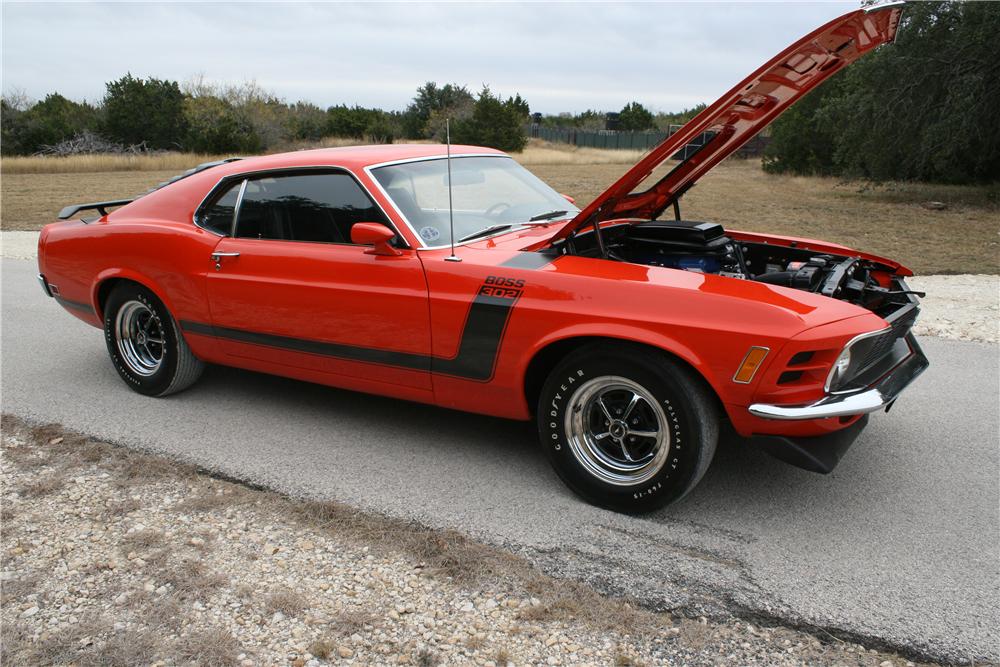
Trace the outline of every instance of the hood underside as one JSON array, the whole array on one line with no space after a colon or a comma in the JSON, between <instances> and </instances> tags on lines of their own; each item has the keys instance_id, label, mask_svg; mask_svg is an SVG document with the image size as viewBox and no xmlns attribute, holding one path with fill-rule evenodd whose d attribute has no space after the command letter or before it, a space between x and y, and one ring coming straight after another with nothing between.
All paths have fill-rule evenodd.
<instances>
[{"instance_id":1,"label":"hood underside","mask_svg":"<svg viewBox=\"0 0 1000 667\"><path fill-rule=\"evenodd\" d=\"M835 73L881 44L893 41L903 8L902 2L849 13L831 21L800 39L771 59L656 147L623 176L555 234L550 241L565 238L581 227L612 219L627 218L654 219L704 174L756 135L795 102ZM639 191L654 170L686 147L688 156L652 186Z\"/></svg>"}]
</instances>

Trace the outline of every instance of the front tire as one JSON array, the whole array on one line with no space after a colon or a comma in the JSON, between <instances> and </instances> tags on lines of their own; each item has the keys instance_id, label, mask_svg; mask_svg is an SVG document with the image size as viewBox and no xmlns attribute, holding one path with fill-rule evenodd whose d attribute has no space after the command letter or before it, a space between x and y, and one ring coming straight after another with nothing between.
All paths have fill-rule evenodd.
<instances>
[{"instance_id":1,"label":"front tire","mask_svg":"<svg viewBox=\"0 0 1000 667\"><path fill-rule=\"evenodd\" d=\"M141 394L160 397L181 391L195 382L203 372L204 364L194 356L183 337L176 322L159 299L148 289L135 283L122 283L113 289L104 305L104 328L107 347L112 361L118 373L129 387Z\"/></svg>"},{"instance_id":2,"label":"front tire","mask_svg":"<svg viewBox=\"0 0 1000 667\"><path fill-rule=\"evenodd\" d=\"M589 345L574 352L553 370L541 392L537 415L541 441L556 472L571 489L592 504L627 513L642 513L656 510L683 497L699 482L713 458L718 438L719 416L714 396L701 378L682 364L657 351L626 344L601 344Z\"/></svg>"}]
</instances>

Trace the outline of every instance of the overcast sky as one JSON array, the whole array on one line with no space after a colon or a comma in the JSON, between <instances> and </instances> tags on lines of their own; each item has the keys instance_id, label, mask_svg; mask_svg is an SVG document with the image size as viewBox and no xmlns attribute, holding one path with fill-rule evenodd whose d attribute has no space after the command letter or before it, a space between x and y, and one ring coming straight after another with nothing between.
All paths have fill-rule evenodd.
<instances>
[{"instance_id":1,"label":"overcast sky","mask_svg":"<svg viewBox=\"0 0 1000 667\"><path fill-rule=\"evenodd\" d=\"M73 99L100 100L106 82L126 73L185 81L200 74L213 83L252 80L289 101L306 100L324 106L343 103L403 110L423 81L457 82L477 91L484 83L503 96L519 91L537 112L615 110L634 99L655 110L672 111L711 101L789 43L832 18L859 6L856 1L815 3L585 3L501 4L477 3L344 4L324 3L3 3L2 90L22 90L35 99L55 90Z\"/></svg>"}]
</instances>

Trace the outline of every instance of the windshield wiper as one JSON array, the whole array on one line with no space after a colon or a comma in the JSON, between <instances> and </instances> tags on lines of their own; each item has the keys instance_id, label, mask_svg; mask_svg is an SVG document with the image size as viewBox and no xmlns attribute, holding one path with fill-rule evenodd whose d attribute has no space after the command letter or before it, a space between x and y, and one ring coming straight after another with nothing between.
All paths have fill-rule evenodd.
<instances>
[{"instance_id":1,"label":"windshield wiper","mask_svg":"<svg viewBox=\"0 0 1000 667\"><path fill-rule=\"evenodd\" d=\"M459 238L457 242L461 243L470 240L493 233L494 232L505 230L513 227L513 224L495 224L463 237Z\"/></svg>"},{"instance_id":2,"label":"windshield wiper","mask_svg":"<svg viewBox=\"0 0 1000 667\"><path fill-rule=\"evenodd\" d=\"M460 243L490 234L496 232L512 228L516 224L501 223L503 224L495 224L468 235L459 238L456 242ZM544 224L554 218L567 214L568 210L554 210L531 217L527 222L515 223L523 225L538 224Z\"/></svg>"},{"instance_id":3,"label":"windshield wiper","mask_svg":"<svg viewBox=\"0 0 1000 667\"><path fill-rule=\"evenodd\" d=\"M555 210L539 214L529 218L528 222L532 222L550 220L557 217L567 214L569 212L566 210Z\"/></svg>"}]
</instances>

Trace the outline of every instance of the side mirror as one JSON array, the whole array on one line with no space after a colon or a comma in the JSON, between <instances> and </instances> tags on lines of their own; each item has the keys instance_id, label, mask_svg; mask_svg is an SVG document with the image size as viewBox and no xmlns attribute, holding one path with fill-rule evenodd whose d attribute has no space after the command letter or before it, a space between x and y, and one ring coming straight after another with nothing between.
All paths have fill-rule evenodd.
<instances>
[{"instance_id":1,"label":"side mirror","mask_svg":"<svg viewBox=\"0 0 1000 667\"><path fill-rule=\"evenodd\" d=\"M352 225L350 234L352 243L360 245L372 245L371 249L365 250L365 254L396 256L403 254L397 249L392 247L389 243L395 237L395 233L383 224L371 222L363 222Z\"/></svg>"},{"instance_id":2,"label":"side mirror","mask_svg":"<svg viewBox=\"0 0 1000 667\"><path fill-rule=\"evenodd\" d=\"M574 205L576 204L576 200L572 197L566 194L564 194L560 193L562 197L568 201L569 203Z\"/></svg>"}]
</instances>

